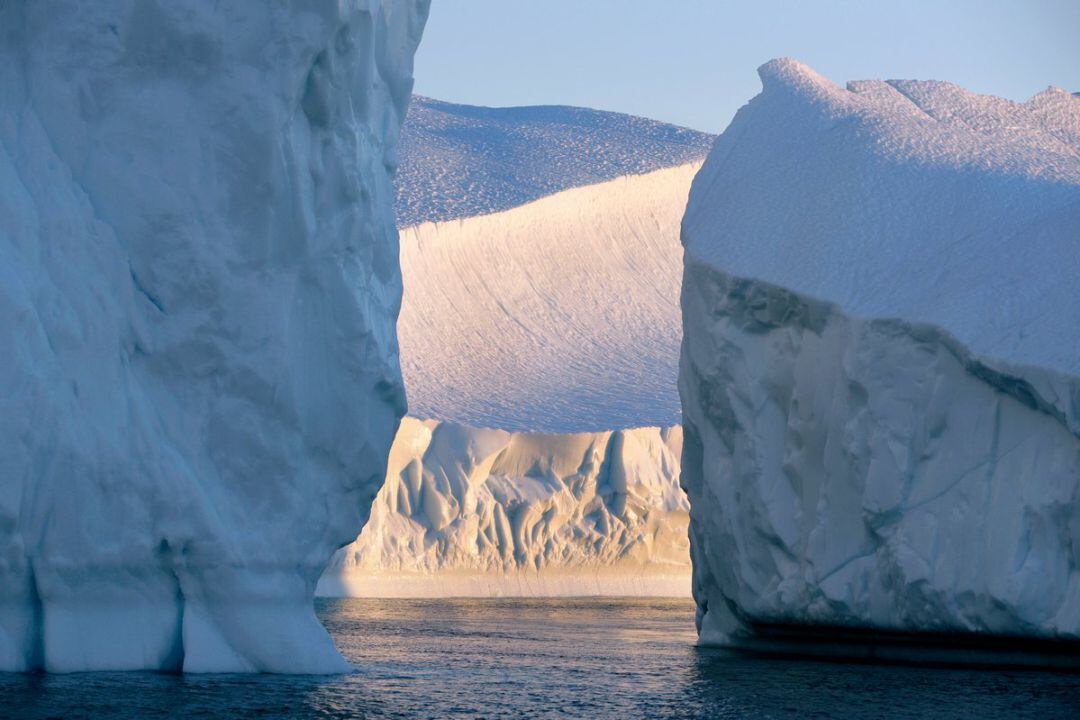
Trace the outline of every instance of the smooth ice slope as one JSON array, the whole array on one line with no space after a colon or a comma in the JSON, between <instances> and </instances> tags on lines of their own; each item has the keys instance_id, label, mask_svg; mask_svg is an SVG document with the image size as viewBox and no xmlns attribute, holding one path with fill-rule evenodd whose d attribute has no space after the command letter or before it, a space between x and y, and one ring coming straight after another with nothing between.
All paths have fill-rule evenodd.
<instances>
[{"instance_id":1,"label":"smooth ice slope","mask_svg":"<svg viewBox=\"0 0 1080 720\"><path fill-rule=\"evenodd\" d=\"M401 165L396 178L398 226L405 227L427 222L439 222L502 211L563 190L701 160L705 157L715 137L709 134L630 115L566 106L547 106L494 108L462 105L416 96L410 105L400 143Z\"/></svg>"},{"instance_id":2,"label":"smooth ice slope","mask_svg":"<svg viewBox=\"0 0 1080 720\"><path fill-rule=\"evenodd\" d=\"M680 372L685 431L682 480L690 498L694 587L702 642L748 641L755 623L839 624L874 629L969 631L1036 636L1080 636L1080 292L1080 99L1053 88L1022 104L976 95L942 82L856 82L842 90L795 61L779 60L760 68L764 91L739 112L695 179L682 231L686 253L682 303L685 335Z\"/></svg>"},{"instance_id":3,"label":"smooth ice slope","mask_svg":"<svg viewBox=\"0 0 1080 720\"><path fill-rule=\"evenodd\" d=\"M125 669L322 672L347 669L313 614L310 597L331 552L356 536L384 476L387 453L404 404L393 326L401 291L390 179L398 130L410 94L412 57L425 18L427 2L137 2L129 0L0 3L0 345L0 669L92 670Z\"/></svg>"},{"instance_id":4,"label":"smooth ice slope","mask_svg":"<svg viewBox=\"0 0 1080 720\"><path fill-rule=\"evenodd\" d=\"M687 499L678 484L682 428L642 428L581 434L547 435L487 430L409 418L403 421L393 447L386 481L372 509L371 518L356 542L336 553L319 584L319 594L361 596L686 595L690 588Z\"/></svg>"},{"instance_id":5,"label":"smooth ice slope","mask_svg":"<svg viewBox=\"0 0 1080 720\"><path fill-rule=\"evenodd\" d=\"M773 61L760 69L764 89L723 133L695 185L695 198L684 219L686 251L694 258L736 276L759 279L840 305L846 312L867 317L898 317L937 324L981 356L1080 374L1080 293L1075 280L1080 269L1080 122L1076 98L1056 88L1044 91L1023 104L970 93L946 82L862 81L842 89L795 61Z\"/></svg>"},{"instance_id":6,"label":"smooth ice slope","mask_svg":"<svg viewBox=\"0 0 1080 720\"><path fill-rule=\"evenodd\" d=\"M678 302L681 261L678 227L696 165L691 164L565 191L505 212L441 224L430 223L401 231L401 258L406 291L399 324L402 364L412 415L481 427L552 433L576 433L645 426L666 427L680 422L679 404L675 389L681 333Z\"/></svg>"}]
</instances>

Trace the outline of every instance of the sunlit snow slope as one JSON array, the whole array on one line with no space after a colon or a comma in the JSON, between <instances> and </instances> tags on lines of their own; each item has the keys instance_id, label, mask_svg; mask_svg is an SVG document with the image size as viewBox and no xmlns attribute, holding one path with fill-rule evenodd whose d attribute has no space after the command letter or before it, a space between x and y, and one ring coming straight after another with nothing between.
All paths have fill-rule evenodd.
<instances>
[{"instance_id":1,"label":"sunlit snow slope","mask_svg":"<svg viewBox=\"0 0 1080 720\"><path fill-rule=\"evenodd\" d=\"M679 226L696 163L568 190L504 212L447 223L430 223L401 231L401 253L405 294L398 329L410 414L481 427L561 433L678 424L680 413L676 383L680 337L679 300L681 257Z\"/></svg>"},{"instance_id":2,"label":"sunlit snow slope","mask_svg":"<svg viewBox=\"0 0 1080 720\"><path fill-rule=\"evenodd\" d=\"M404 227L430 221L443 221L505 210L565 189L701 160L708 151L715 136L639 117L584 108L560 106L494 108L462 105L414 96L406 119L399 148L401 162L396 180L398 225Z\"/></svg>"}]
</instances>

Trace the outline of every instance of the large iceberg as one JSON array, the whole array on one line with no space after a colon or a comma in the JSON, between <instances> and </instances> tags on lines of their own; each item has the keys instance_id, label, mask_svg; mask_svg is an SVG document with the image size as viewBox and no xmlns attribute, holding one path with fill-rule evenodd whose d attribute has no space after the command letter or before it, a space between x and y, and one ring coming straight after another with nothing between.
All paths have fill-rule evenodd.
<instances>
[{"instance_id":1,"label":"large iceberg","mask_svg":"<svg viewBox=\"0 0 1080 720\"><path fill-rule=\"evenodd\" d=\"M567 596L624 595L682 596L689 593L688 504L678 482L683 429L679 426L568 434L517 433L405 418L391 452L387 479L372 508L371 518L356 542L336 553L319 584L319 594L357 596Z\"/></svg>"},{"instance_id":2,"label":"large iceberg","mask_svg":"<svg viewBox=\"0 0 1080 720\"><path fill-rule=\"evenodd\" d=\"M405 405L394 330L401 292L391 181L397 134L411 91L412 58L426 16L427 1L363 0L291 3L106 1L70 2L4 2L0 8L0 430L0 670L180 669L191 671L331 672L347 668L313 613L311 599L319 573L335 549L354 539L382 482L393 435Z\"/></svg>"},{"instance_id":3,"label":"large iceberg","mask_svg":"<svg viewBox=\"0 0 1080 720\"><path fill-rule=\"evenodd\" d=\"M700 637L703 643L753 642L767 627L802 626L1063 638L1080 636L1080 152L1080 99L1052 88L1021 104L974 94L944 82L868 81L839 88L796 61L776 59L759 69L764 90L737 114L694 181L684 222L683 343L680 377L685 433L682 479L691 501L691 542Z\"/></svg>"}]
</instances>

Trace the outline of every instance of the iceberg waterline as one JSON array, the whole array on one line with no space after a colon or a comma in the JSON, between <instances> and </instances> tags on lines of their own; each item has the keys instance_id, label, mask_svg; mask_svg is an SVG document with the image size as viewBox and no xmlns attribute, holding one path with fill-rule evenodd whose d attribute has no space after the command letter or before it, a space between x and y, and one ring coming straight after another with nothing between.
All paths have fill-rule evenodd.
<instances>
[{"instance_id":1,"label":"iceberg waterline","mask_svg":"<svg viewBox=\"0 0 1080 720\"><path fill-rule=\"evenodd\" d=\"M7 354L0 375L0 670L181 669L192 671L328 672L348 669L311 610L315 584L332 551L354 538L383 479L392 436L405 407L394 328L401 292L391 181L397 135L411 91L412 59L428 9L426 0L248 4L112 0L90 3L5 2L0 11L0 328Z\"/></svg>"},{"instance_id":2,"label":"iceberg waterline","mask_svg":"<svg viewBox=\"0 0 1080 720\"><path fill-rule=\"evenodd\" d=\"M859 82L840 89L793 60L779 60L762 67L763 92L740 111L695 179L684 223L683 342L680 377L685 433L682 476L691 504L691 549L701 642L748 643L760 623L1076 638L1080 633L1080 305L1074 282L1080 266L1080 100L1052 89L1022 104L971 94L947 83Z\"/></svg>"}]
</instances>

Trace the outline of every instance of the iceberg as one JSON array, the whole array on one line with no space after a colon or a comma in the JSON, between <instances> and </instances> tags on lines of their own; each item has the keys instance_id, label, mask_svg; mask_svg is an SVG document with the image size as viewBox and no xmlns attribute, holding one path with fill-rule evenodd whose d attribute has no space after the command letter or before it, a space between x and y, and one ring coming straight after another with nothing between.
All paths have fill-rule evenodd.
<instances>
[{"instance_id":1,"label":"iceberg","mask_svg":"<svg viewBox=\"0 0 1080 720\"><path fill-rule=\"evenodd\" d=\"M288 3L96 1L0 5L0 337L5 348L0 377L0 670L133 670L328 672L348 669L312 611L315 583L333 551L354 539L383 480L390 446L405 405L395 332L401 289L391 181L397 136L411 92L412 58L427 14L427 0Z\"/></svg>"},{"instance_id":2,"label":"iceberg","mask_svg":"<svg viewBox=\"0 0 1080 720\"><path fill-rule=\"evenodd\" d=\"M694 180L684 221L683 342L679 381L685 433L681 481L691 501L690 536L700 641L706 644L753 644L767 628L792 627L857 630L1058 639L1080 638L1080 243L1080 99L1052 87L1022 104L974 94L944 82L868 81L838 87L795 60L774 60L759 69L764 90L737 113Z\"/></svg>"},{"instance_id":3,"label":"iceberg","mask_svg":"<svg viewBox=\"0 0 1080 720\"><path fill-rule=\"evenodd\" d=\"M336 553L319 583L318 594L336 596L401 597L487 596L684 596L689 594L690 579L687 500L679 485L681 426L553 435L472 428L452 423L405 418L391 452L386 483L377 496L368 524L355 542Z\"/></svg>"}]
</instances>

